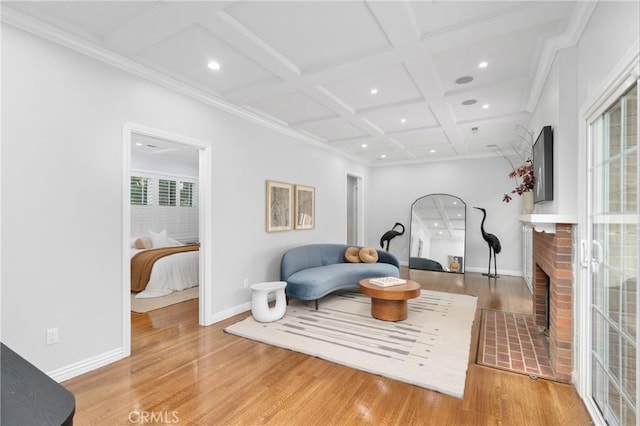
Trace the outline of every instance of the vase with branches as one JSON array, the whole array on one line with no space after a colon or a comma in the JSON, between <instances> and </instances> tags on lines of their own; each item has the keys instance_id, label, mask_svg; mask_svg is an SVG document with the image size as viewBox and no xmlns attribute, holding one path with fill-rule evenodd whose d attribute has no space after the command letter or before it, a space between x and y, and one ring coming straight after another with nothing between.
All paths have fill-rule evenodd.
<instances>
[{"instance_id":1,"label":"vase with branches","mask_svg":"<svg viewBox=\"0 0 640 426\"><path fill-rule=\"evenodd\" d=\"M520 154L520 163L516 164L498 148L498 150L509 163L513 170L508 174L509 179L514 179L516 184L515 188L508 194L504 194L502 201L508 203L514 198L509 194L516 194L521 196L525 193L530 192L534 189L534 185L535 181L533 165L531 157L533 145L533 134L520 125L515 126L527 134L526 138L520 134L518 135L526 141L528 146ZM514 152L518 153L519 151L514 148Z\"/></svg>"}]
</instances>

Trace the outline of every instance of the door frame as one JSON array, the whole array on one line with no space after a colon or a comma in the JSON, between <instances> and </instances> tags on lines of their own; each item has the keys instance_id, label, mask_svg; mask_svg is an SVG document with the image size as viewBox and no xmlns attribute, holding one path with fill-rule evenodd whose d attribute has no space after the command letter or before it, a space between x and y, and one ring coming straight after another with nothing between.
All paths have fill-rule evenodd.
<instances>
[{"instance_id":1,"label":"door frame","mask_svg":"<svg viewBox=\"0 0 640 426\"><path fill-rule=\"evenodd\" d=\"M591 95L579 110L578 169L580 178L578 180L578 193L585 194L583 202L579 204L578 225L579 252L574 261L576 275L574 321L576 328L574 332L574 343L575 353L573 382L591 417L601 424L605 424L604 419L591 397L592 389L591 350L592 345L591 308L592 290L590 286L590 267L592 231L589 226L589 218L592 189L590 181L589 170L592 158L590 124L613 102L623 94L640 76L640 42L636 41L603 81L602 86Z\"/></svg>"},{"instance_id":2,"label":"door frame","mask_svg":"<svg viewBox=\"0 0 640 426\"><path fill-rule=\"evenodd\" d=\"M350 178L355 179L357 188L356 197L356 212L355 216L356 224L355 222L356 232L356 245L364 245L364 213L363 202L364 198L363 191L363 176L355 173L348 172L346 173L347 181L346 190L348 195L350 182ZM349 211L350 206L347 206L347 214ZM349 219L347 216L347 223Z\"/></svg>"},{"instance_id":3,"label":"door frame","mask_svg":"<svg viewBox=\"0 0 640 426\"><path fill-rule=\"evenodd\" d=\"M200 244L199 255L199 325L210 325L215 321L210 308L212 303L212 265L205 260L211 258L213 236L212 231L212 143L133 123L126 123L123 127L123 167L122 190L122 333L123 340L122 344L124 357L131 356L131 322L130 277L131 273L130 262L130 246L131 232L130 194L132 134L136 134L164 139L199 150L198 210L199 224L199 240Z\"/></svg>"}]
</instances>

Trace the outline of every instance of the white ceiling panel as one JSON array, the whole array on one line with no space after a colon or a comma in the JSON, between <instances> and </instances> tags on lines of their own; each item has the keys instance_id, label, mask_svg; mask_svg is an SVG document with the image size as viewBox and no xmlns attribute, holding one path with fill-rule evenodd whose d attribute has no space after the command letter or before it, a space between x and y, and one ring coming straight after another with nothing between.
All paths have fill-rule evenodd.
<instances>
[{"instance_id":1,"label":"white ceiling panel","mask_svg":"<svg viewBox=\"0 0 640 426\"><path fill-rule=\"evenodd\" d=\"M408 102L422 99L422 95L414 83L410 75L400 63L360 75L356 78L334 81L323 86L356 111L387 105L392 105L404 102ZM371 93L373 89L377 90L375 94Z\"/></svg>"},{"instance_id":2,"label":"white ceiling panel","mask_svg":"<svg viewBox=\"0 0 640 426\"><path fill-rule=\"evenodd\" d=\"M403 134L394 134L393 139L399 142L402 146L409 147L423 146L428 147L436 145L448 144L449 140L444 132L440 129L430 129L416 132L410 132Z\"/></svg>"},{"instance_id":3,"label":"white ceiling panel","mask_svg":"<svg viewBox=\"0 0 640 426\"><path fill-rule=\"evenodd\" d=\"M513 80L496 86L486 87L475 90L473 93L465 93L447 97L447 101L456 118L458 123L504 116L523 112L526 108L529 80ZM478 102L469 106L462 103L470 99L474 99Z\"/></svg>"},{"instance_id":4,"label":"white ceiling panel","mask_svg":"<svg viewBox=\"0 0 640 426\"><path fill-rule=\"evenodd\" d=\"M201 87L211 89L219 93L223 93L235 88L272 80L277 80L273 74L212 34L199 25L194 25L142 51L137 55L151 66L160 68L194 83ZM219 62L221 67L220 71L212 71L207 66L208 62L214 60Z\"/></svg>"},{"instance_id":5,"label":"white ceiling panel","mask_svg":"<svg viewBox=\"0 0 640 426\"><path fill-rule=\"evenodd\" d=\"M413 9L415 14L417 23L422 33L427 35L438 31L452 30L459 26L480 21L515 8L522 7L523 2L517 1L508 2L504 1L483 2L475 1L451 1L429 2L414 2L410 4Z\"/></svg>"},{"instance_id":6,"label":"white ceiling panel","mask_svg":"<svg viewBox=\"0 0 640 426\"><path fill-rule=\"evenodd\" d=\"M412 154L418 159L429 160L434 160L440 158L453 158L457 156L457 153L452 145L419 146L417 145L408 147L407 150Z\"/></svg>"},{"instance_id":7,"label":"white ceiling panel","mask_svg":"<svg viewBox=\"0 0 640 426\"><path fill-rule=\"evenodd\" d=\"M303 1L259 2L238 2L225 10L228 14L271 47L291 61L304 71L315 70L361 58L390 48L389 42L364 2Z\"/></svg>"},{"instance_id":8,"label":"white ceiling panel","mask_svg":"<svg viewBox=\"0 0 640 426\"><path fill-rule=\"evenodd\" d=\"M362 114L362 117L371 122L386 133L404 131L418 128L431 127L439 125L427 103L422 102L417 104L411 104L385 109L370 111Z\"/></svg>"},{"instance_id":9,"label":"white ceiling panel","mask_svg":"<svg viewBox=\"0 0 640 426\"><path fill-rule=\"evenodd\" d=\"M476 43L472 43L433 56L437 72L447 93L459 91L468 91L475 88L510 80L514 78L532 78L536 56L532 53L541 50L541 43L544 39L543 34L547 34L552 28L552 23L547 25L530 29L508 38L493 38ZM473 76L473 81L466 84L456 84L457 79L466 76ZM486 61L488 65L484 68L479 68L479 64Z\"/></svg>"},{"instance_id":10,"label":"white ceiling panel","mask_svg":"<svg viewBox=\"0 0 640 426\"><path fill-rule=\"evenodd\" d=\"M341 118L302 124L298 128L323 139L329 141L367 136L367 133L358 128L348 121Z\"/></svg>"},{"instance_id":11,"label":"white ceiling panel","mask_svg":"<svg viewBox=\"0 0 640 426\"><path fill-rule=\"evenodd\" d=\"M381 152L389 149L386 143L377 138L354 138L356 139L341 140L330 142L330 145L337 148L348 152L357 156L364 155L368 152ZM364 148L362 144L366 145Z\"/></svg>"},{"instance_id":12,"label":"white ceiling panel","mask_svg":"<svg viewBox=\"0 0 640 426\"><path fill-rule=\"evenodd\" d=\"M267 114L290 125L320 118L330 118L336 116L335 112L325 107L306 94L298 91L282 95L262 99L246 104L251 108L262 111Z\"/></svg>"}]
</instances>

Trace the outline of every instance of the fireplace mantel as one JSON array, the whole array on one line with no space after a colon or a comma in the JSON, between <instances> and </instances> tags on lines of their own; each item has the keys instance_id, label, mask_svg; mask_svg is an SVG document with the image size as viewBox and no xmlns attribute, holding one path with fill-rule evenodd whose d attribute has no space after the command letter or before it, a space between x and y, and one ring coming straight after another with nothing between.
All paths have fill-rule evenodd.
<instances>
[{"instance_id":1,"label":"fireplace mantel","mask_svg":"<svg viewBox=\"0 0 640 426\"><path fill-rule=\"evenodd\" d=\"M556 230L556 224L562 223L563 224L577 224L577 215L544 214L526 214L520 216L519 220L524 223L531 224L536 232L545 232L551 234L555 234Z\"/></svg>"}]
</instances>

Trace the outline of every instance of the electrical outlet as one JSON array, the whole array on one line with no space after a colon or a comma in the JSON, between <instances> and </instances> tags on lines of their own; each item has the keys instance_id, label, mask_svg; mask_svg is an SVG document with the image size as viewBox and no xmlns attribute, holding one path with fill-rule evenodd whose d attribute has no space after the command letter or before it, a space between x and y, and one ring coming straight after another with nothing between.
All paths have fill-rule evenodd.
<instances>
[{"instance_id":1,"label":"electrical outlet","mask_svg":"<svg viewBox=\"0 0 640 426\"><path fill-rule=\"evenodd\" d=\"M57 327L55 328L47 329L46 334L46 341L47 345L58 343L59 337L59 331Z\"/></svg>"},{"instance_id":2,"label":"electrical outlet","mask_svg":"<svg viewBox=\"0 0 640 426\"><path fill-rule=\"evenodd\" d=\"M249 286L249 280L248 278L244 278L243 282L243 286L244 288L248 288Z\"/></svg>"}]
</instances>

